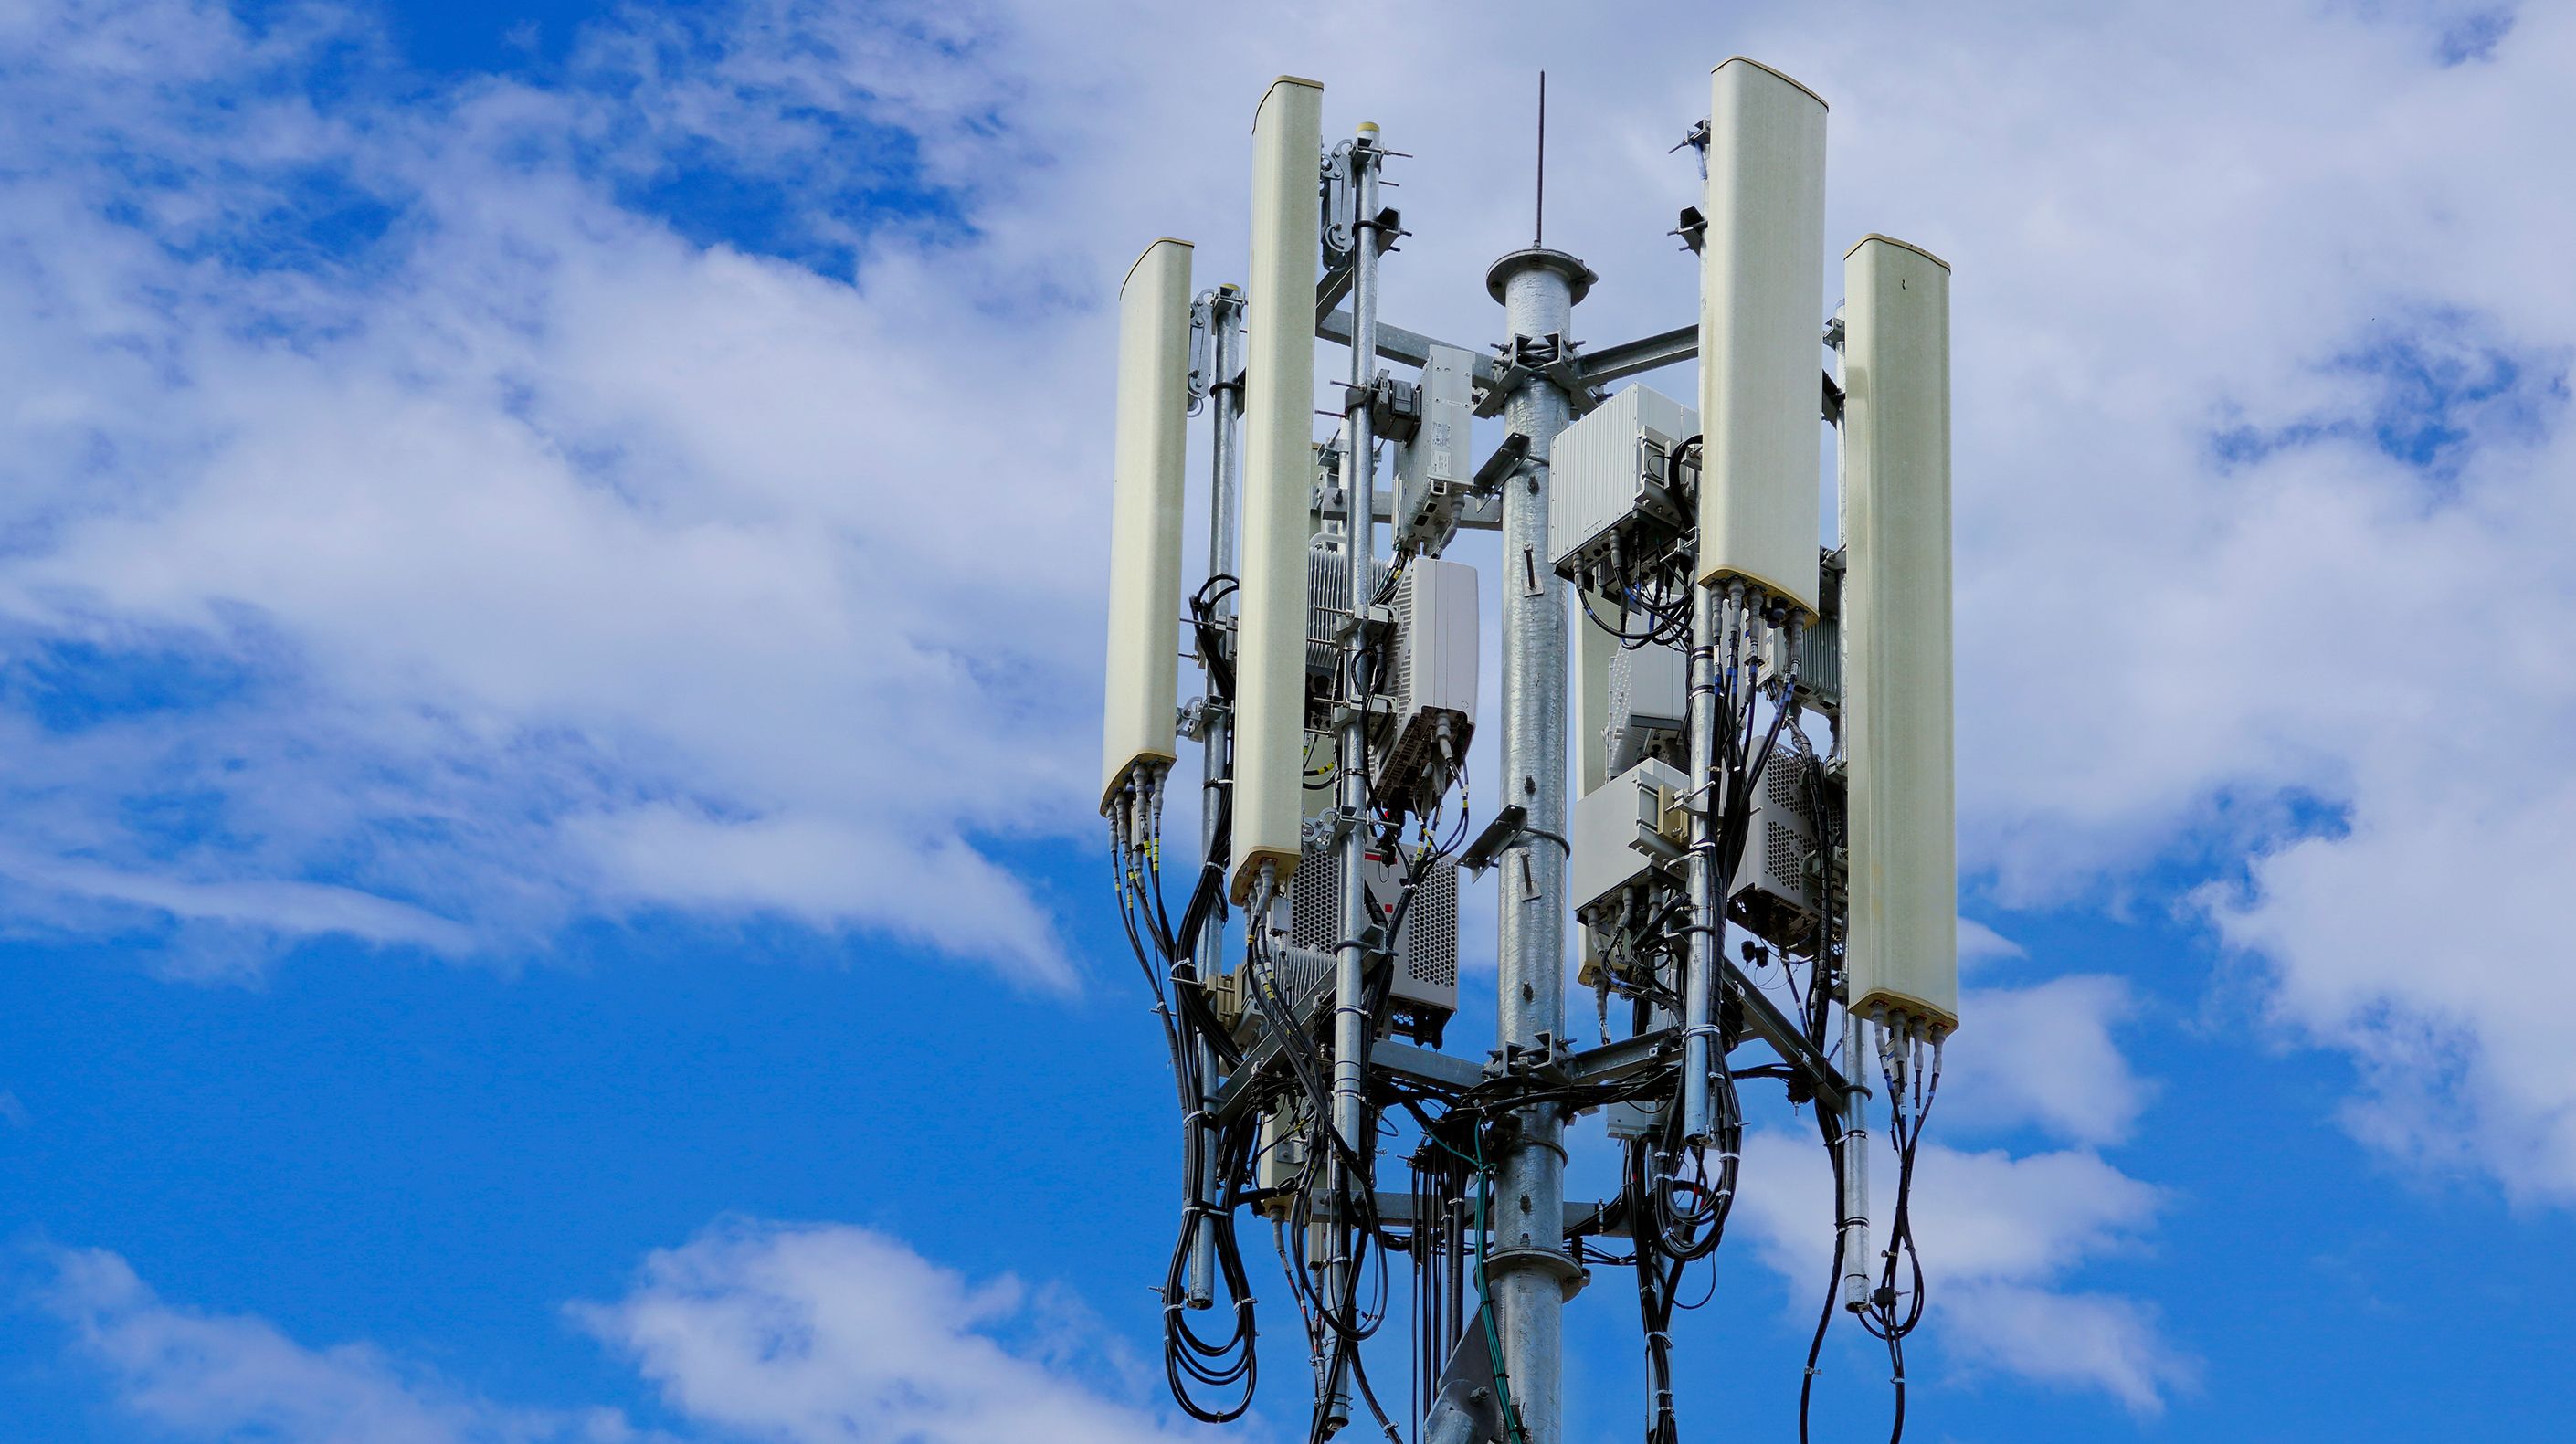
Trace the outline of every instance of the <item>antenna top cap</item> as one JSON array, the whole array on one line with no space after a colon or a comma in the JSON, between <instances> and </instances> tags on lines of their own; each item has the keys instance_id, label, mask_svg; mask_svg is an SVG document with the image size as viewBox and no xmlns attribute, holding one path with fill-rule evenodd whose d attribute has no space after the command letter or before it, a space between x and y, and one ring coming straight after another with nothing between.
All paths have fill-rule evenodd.
<instances>
[{"instance_id":1,"label":"antenna top cap","mask_svg":"<svg viewBox=\"0 0 2576 1444\"><path fill-rule=\"evenodd\" d=\"M1380 135L1380 128L1377 123L1370 121L1363 121L1358 124L1357 133L1360 137L1374 140Z\"/></svg>"},{"instance_id":2,"label":"antenna top cap","mask_svg":"<svg viewBox=\"0 0 2576 1444\"><path fill-rule=\"evenodd\" d=\"M1714 67L1711 74L1736 64L1744 64L1768 74L1803 92L1820 106L1830 109L1829 103L1812 88L1772 66L1746 56L1736 55Z\"/></svg>"},{"instance_id":3,"label":"antenna top cap","mask_svg":"<svg viewBox=\"0 0 2576 1444\"><path fill-rule=\"evenodd\" d=\"M1505 301L1509 282L1513 276L1532 269L1552 271L1564 278L1570 292L1569 303L1580 303L1598 277L1580 260L1568 253L1543 247L1532 247L1510 252L1492 264L1486 277L1489 294L1498 304Z\"/></svg>"}]
</instances>

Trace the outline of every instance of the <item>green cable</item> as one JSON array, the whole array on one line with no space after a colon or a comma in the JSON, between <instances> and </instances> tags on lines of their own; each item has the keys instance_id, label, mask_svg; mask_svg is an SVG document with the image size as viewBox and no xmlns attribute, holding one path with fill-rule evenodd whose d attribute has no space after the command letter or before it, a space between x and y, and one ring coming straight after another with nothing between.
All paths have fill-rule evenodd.
<instances>
[{"instance_id":1,"label":"green cable","mask_svg":"<svg viewBox=\"0 0 2576 1444\"><path fill-rule=\"evenodd\" d=\"M1491 1177L1482 1157L1481 1134L1480 1129L1475 1133L1477 1153L1473 1161L1478 1177L1476 1224L1478 1241L1477 1264L1477 1282L1480 1304L1479 1314L1487 1339L1494 1383L1507 1431L1513 1444L1527 1444L1517 1411L1513 1403L1503 1361L1503 1355L1493 1314L1486 1271L1489 1239L1485 1224Z\"/></svg>"}]
</instances>

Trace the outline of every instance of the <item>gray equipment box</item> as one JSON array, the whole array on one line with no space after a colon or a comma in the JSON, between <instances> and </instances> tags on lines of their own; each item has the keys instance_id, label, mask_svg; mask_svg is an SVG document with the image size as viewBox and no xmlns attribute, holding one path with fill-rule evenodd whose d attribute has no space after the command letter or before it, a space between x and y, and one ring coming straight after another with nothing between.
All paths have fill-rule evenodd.
<instances>
[{"instance_id":1,"label":"gray equipment box","mask_svg":"<svg viewBox=\"0 0 2576 1444\"><path fill-rule=\"evenodd\" d=\"M1682 855L1687 824L1681 806L1687 785L1683 772L1665 763L1648 759L1623 772L1579 800L1574 811L1571 855L1571 899L1578 916L1652 876L1655 863Z\"/></svg>"},{"instance_id":2,"label":"gray equipment box","mask_svg":"<svg viewBox=\"0 0 2576 1444\"><path fill-rule=\"evenodd\" d=\"M1421 379L1422 414L1417 432L1396 447L1395 539L1399 547L1409 545L1424 554L1437 555L1455 535L1459 510L1471 488L1474 470L1471 447L1473 353L1434 343Z\"/></svg>"},{"instance_id":3,"label":"gray equipment box","mask_svg":"<svg viewBox=\"0 0 2576 1444\"><path fill-rule=\"evenodd\" d=\"M1688 725L1687 657L1682 648L1650 645L1614 651L1609 666L1606 746L1607 770L1616 776L1650 757L1678 762L1686 745Z\"/></svg>"},{"instance_id":4,"label":"gray equipment box","mask_svg":"<svg viewBox=\"0 0 2576 1444\"><path fill-rule=\"evenodd\" d=\"M1264 1191L1293 1189L1300 1181L1306 1165L1306 1118L1303 1106L1289 1101L1262 1117L1255 1177L1256 1186ZM1277 1222L1289 1218L1293 1205L1289 1197L1281 1196L1264 1200L1260 1212Z\"/></svg>"},{"instance_id":5,"label":"gray equipment box","mask_svg":"<svg viewBox=\"0 0 2576 1444\"><path fill-rule=\"evenodd\" d=\"M1800 630L1797 651L1796 686L1801 706L1839 721L1841 714L1843 661L1840 629L1843 583L1846 572L1846 556L1841 550L1820 550L1820 615ZM1773 628L1764 635L1764 669L1775 675L1788 667L1787 631Z\"/></svg>"},{"instance_id":6,"label":"gray equipment box","mask_svg":"<svg viewBox=\"0 0 2576 1444\"><path fill-rule=\"evenodd\" d=\"M1651 1101L1626 1101L1607 1105L1603 1110L1607 1131L1611 1137L1622 1139L1652 1139L1661 1137L1672 1099L1659 1099Z\"/></svg>"},{"instance_id":7,"label":"gray equipment box","mask_svg":"<svg viewBox=\"0 0 2576 1444\"><path fill-rule=\"evenodd\" d=\"M1420 884L1391 943L1381 938L1379 948L1393 955L1392 1031L1429 1046L1437 1046L1447 1018L1456 1010L1458 993L1457 866L1440 859L1424 864ZM1329 993L1333 956L1342 939L1339 869L1327 837L1310 839L1290 884L1289 973L1318 969L1320 991ZM1366 855L1364 890L1381 930L1397 904L1406 875L1400 862L1373 845ZM1281 979L1292 1000L1299 997L1300 989Z\"/></svg>"},{"instance_id":8,"label":"gray equipment box","mask_svg":"<svg viewBox=\"0 0 2576 1444\"><path fill-rule=\"evenodd\" d=\"M1469 565L1420 557L1408 564L1396 583L1391 605L1395 629L1388 648L1388 672L1379 690L1392 702L1392 714L1374 723L1377 786L1388 796L1412 795L1424 806L1448 788L1452 762L1463 760L1474 728L1479 666L1477 575Z\"/></svg>"},{"instance_id":9,"label":"gray equipment box","mask_svg":"<svg viewBox=\"0 0 2576 1444\"><path fill-rule=\"evenodd\" d=\"M1811 937L1817 917L1818 832L1809 781L1813 765L1807 757L1782 750L1764 767L1750 814L1744 852L1738 865L1729 901L1730 917L1755 935L1780 946L1799 946Z\"/></svg>"},{"instance_id":10,"label":"gray equipment box","mask_svg":"<svg viewBox=\"0 0 2576 1444\"><path fill-rule=\"evenodd\" d=\"M1310 700L1327 705L1338 694L1344 632L1353 609L1349 595L1350 559L1345 538L1339 532L1322 532L1310 538L1308 552L1307 668L1310 678ZM1390 567L1383 559L1373 562L1372 595L1383 590Z\"/></svg>"},{"instance_id":11,"label":"gray equipment box","mask_svg":"<svg viewBox=\"0 0 2576 1444\"><path fill-rule=\"evenodd\" d=\"M1558 435L1551 449L1548 549L1553 570L1580 585L1602 573L1616 557L1621 569L1650 562L1673 545L1693 524L1691 505L1670 480L1669 458L1699 430L1696 412L1646 387L1636 384L1619 391Z\"/></svg>"}]
</instances>

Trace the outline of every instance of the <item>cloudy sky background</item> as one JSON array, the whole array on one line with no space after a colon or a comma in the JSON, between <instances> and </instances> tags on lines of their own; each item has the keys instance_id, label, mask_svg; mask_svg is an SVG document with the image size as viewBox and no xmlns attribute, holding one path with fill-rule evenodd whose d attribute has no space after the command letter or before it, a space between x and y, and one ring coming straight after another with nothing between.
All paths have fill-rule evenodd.
<instances>
[{"instance_id":1,"label":"cloudy sky background","mask_svg":"<svg viewBox=\"0 0 2576 1444\"><path fill-rule=\"evenodd\" d=\"M1953 262L1966 1015L1923 1184L1936 1313L1915 1359L1914 1438L2363 1438L2536 1431L2564 1407L2576 1160L2576 976L2555 923L2576 874L2576 487L2566 403L2576 299L2560 138L2576 133L2576 13L2443 3L1628 7L1581 35L1567 6L1268 6L1257 20L1185 6L0 4L0 1196L0 1394L27 1440L911 1442L1187 1438L1161 1397L1149 1296L1172 1225L1168 1087L1103 895L1093 794L1113 288L1144 240L1192 237L1202 286L1241 275L1250 107L1277 72L1324 79L1328 132L1384 124L1412 237L1386 269L1389 319L1471 345L1497 333L1483 265L1526 239L1532 72L1550 70L1549 237L1602 272L1577 331L1607 345L1691 315L1695 271L1664 233L1696 185L1679 140L1725 55L1761 56L1832 101L1829 237L1895 233ZM1757 1133L1720 1302L1685 1325L1689 1418L1780 1438L1829 1237L1819 1169L1785 1112ZM1607 1278L1572 1314L1575 1438L1634 1433L1634 1315ZM1863 1438L1884 1410L1883 1364L1849 1343L1826 1357L1829 1427ZM1293 1321L1271 1309L1264 1439L1298 1423Z\"/></svg>"}]
</instances>

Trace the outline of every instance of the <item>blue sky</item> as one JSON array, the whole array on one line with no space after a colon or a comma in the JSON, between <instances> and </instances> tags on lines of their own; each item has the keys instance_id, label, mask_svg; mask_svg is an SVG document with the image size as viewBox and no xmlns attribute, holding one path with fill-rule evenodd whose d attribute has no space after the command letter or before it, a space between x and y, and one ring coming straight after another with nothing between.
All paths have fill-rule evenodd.
<instances>
[{"instance_id":1,"label":"blue sky","mask_svg":"<svg viewBox=\"0 0 2576 1444\"><path fill-rule=\"evenodd\" d=\"M0 1424L9 1441L923 1441L1191 1438L1161 1395L1151 1286L1175 1224L1169 1081L1106 902L1091 785L1105 537L1107 301L1140 244L1194 238L1202 286L1240 273L1249 109L1272 73L1324 78L1328 129L1374 118L1401 151L1408 242L1387 268L1391 319L1470 344L1496 332L1482 266L1525 238L1522 94L1551 70L1550 235L1602 272L1581 330L1606 345L1691 314L1693 271L1664 235L1694 176L1667 148L1704 109L1707 65L1739 51L1780 63L1833 102L1830 235L1903 234L1956 265L1961 821L1968 1001L1922 1187L1935 1310L1913 1362L1913 1439L2554 1437L2569 1403L2576 1099L2561 900L2576 869L2576 567L2567 374L2576 325L2556 138L2576 131L2576 27L2562 10L2437 3L1640 7L1636 24L1534 43L1497 8L947 5L394 5L0 4ZM1784 1438L1827 1235L1816 1170L1780 1111L1761 1117L1716 1299L1681 1337L1689 1427ZM1634 1436L1633 1308L1607 1275L1570 1312L1573 1439ZM1826 1356L1830 1438L1880 1427L1884 1365L1848 1338ZM1261 1441L1301 1427L1291 1320L1271 1311ZM1468 896L1468 942L1491 941L1490 898Z\"/></svg>"}]
</instances>

